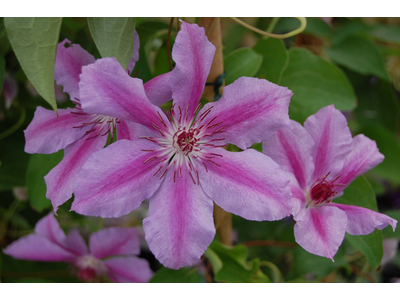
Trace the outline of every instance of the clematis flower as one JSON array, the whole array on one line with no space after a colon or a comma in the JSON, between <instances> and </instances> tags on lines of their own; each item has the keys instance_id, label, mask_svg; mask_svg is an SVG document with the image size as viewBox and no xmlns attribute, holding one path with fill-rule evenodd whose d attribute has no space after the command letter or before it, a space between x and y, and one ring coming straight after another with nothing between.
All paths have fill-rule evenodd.
<instances>
[{"instance_id":1,"label":"clematis flower","mask_svg":"<svg viewBox=\"0 0 400 300\"><path fill-rule=\"evenodd\" d=\"M147 260L136 257L140 252L140 246L138 234L136 228L124 228L112 227L98 231L90 235L89 240L89 250L84 240L77 230L72 231L66 236L52 213L39 220L35 227L34 233L21 238L9 245L3 252L17 259L48 262L64 262L72 264L77 276L82 280L89 281L99 281L103 276L108 276L111 281L118 282L148 282L153 274L150 268Z\"/></svg>"},{"instance_id":2,"label":"clematis flower","mask_svg":"<svg viewBox=\"0 0 400 300\"><path fill-rule=\"evenodd\" d=\"M143 200L149 198L149 215L144 221L145 236L151 250L159 261L169 268L177 269L196 262L214 238L215 232L213 221L213 201L227 211L251 220L279 220L291 214L286 204L290 198L289 181L276 163L262 153L246 148L268 136L288 123L288 106L292 91L261 79L242 77L224 89L223 97L217 102L207 104L200 110L199 103L214 56L215 48L207 39L203 28L183 22L171 54L177 66L167 76L166 82L172 89L173 108L166 114L149 101L140 79L130 78L113 58L99 59L93 64L83 68L79 85L82 106L85 111L98 114L107 113L111 116L138 123L147 128L149 134L138 139L118 141L103 150L93 154L81 170L74 186L75 197L72 210L85 215L108 217L118 217L138 208ZM231 142L242 148L244 152L228 152L221 147Z\"/></svg>"},{"instance_id":3,"label":"clematis flower","mask_svg":"<svg viewBox=\"0 0 400 300\"><path fill-rule=\"evenodd\" d=\"M45 176L47 188L46 197L51 200L54 210L57 211L58 206L70 199L73 191L73 184L80 169L92 153L101 149L107 144L109 132L112 140L116 131L118 140L132 138L143 133L139 125L130 122L123 119L111 117L106 114L96 114L88 113L81 108L79 85L79 77L82 67L96 62L94 57L77 44L72 44L66 39L58 45L55 67L55 79L58 84L63 86L65 91L70 95L71 101L77 105L72 109L59 109L57 116L53 111L38 107L35 112L33 120L25 131L26 144L24 149L28 153L36 153L49 154L64 149L64 159ZM162 87L163 77L156 78L145 85L150 89L149 98L156 103L164 97L170 98L170 90L157 89L158 85ZM139 37L135 31L134 42L134 53L127 70L128 74L132 71L138 58L139 44ZM161 84L154 86L159 80Z\"/></svg>"},{"instance_id":4,"label":"clematis flower","mask_svg":"<svg viewBox=\"0 0 400 300\"><path fill-rule=\"evenodd\" d=\"M295 121L290 121L289 126L281 129L263 141L263 152L282 166L291 178L290 186L293 196L291 200L292 204L292 213L296 223L294 229L296 242L306 250L311 253L332 259L342 242L346 232L352 235L368 235L377 228L382 229L390 224L395 229L397 221L383 214L361 207L340 204L332 202L333 199L343 194L343 190L356 178L360 175L371 169L383 161L384 157L379 151L375 142L361 134L352 138L346 119L343 114L332 105L322 109L307 119L303 127Z\"/></svg>"}]
</instances>

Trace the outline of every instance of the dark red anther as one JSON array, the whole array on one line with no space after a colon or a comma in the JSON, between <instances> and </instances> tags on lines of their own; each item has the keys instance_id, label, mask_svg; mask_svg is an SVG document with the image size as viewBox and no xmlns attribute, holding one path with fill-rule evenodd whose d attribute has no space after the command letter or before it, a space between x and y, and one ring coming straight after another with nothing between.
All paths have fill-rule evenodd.
<instances>
[{"instance_id":1,"label":"dark red anther","mask_svg":"<svg viewBox=\"0 0 400 300\"><path fill-rule=\"evenodd\" d=\"M312 186L310 190L310 194L312 201L314 204L318 204L331 201L333 197L337 194L337 191L335 191L335 185L334 183L340 176L336 178L331 182L330 182L325 179L329 176L330 172L326 175L326 176L317 180Z\"/></svg>"}]
</instances>

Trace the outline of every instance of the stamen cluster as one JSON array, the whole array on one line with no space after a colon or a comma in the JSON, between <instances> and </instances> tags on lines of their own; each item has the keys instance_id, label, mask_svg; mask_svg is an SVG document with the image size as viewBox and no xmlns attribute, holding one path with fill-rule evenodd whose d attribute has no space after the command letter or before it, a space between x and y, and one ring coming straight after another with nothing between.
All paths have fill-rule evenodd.
<instances>
[{"instance_id":1,"label":"stamen cluster","mask_svg":"<svg viewBox=\"0 0 400 300\"><path fill-rule=\"evenodd\" d=\"M161 137L140 137L158 144L160 148L153 150L141 150L148 152L154 152L156 155L146 160L145 163L158 159L159 167L154 174L154 176L162 170L160 180L172 166L174 170L174 183L178 174L182 179L182 169L187 171L195 184L199 184L199 173L198 168L201 163L207 172L206 161L221 166L212 160L221 154L211 152L213 148L225 146L222 144L215 144L224 140L224 138L213 138L213 136L219 133L225 132L221 122L215 122L217 116L206 122L205 119L212 109L213 105L200 114L196 120L194 120L200 108L200 103L191 117L187 108L184 113L179 105L176 109L174 105L167 113L168 122L158 113L161 125L151 124L160 133Z\"/></svg>"}]
</instances>

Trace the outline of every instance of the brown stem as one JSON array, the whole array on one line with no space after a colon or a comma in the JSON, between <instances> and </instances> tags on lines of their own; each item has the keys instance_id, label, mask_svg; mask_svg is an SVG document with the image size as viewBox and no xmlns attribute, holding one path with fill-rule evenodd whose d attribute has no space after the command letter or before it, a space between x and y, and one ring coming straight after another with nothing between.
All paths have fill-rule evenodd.
<instances>
[{"instance_id":1,"label":"brown stem","mask_svg":"<svg viewBox=\"0 0 400 300\"><path fill-rule=\"evenodd\" d=\"M357 267L353 265L350 265L350 268L352 272L365 279L372 283L374 283L376 282L374 277L371 275L365 272Z\"/></svg>"},{"instance_id":2,"label":"brown stem","mask_svg":"<svg viewBox=\"0 0 400 300\"><path fill-rule=\"evenodd\" d=\"M213 43L216 48L215 54L208 78L207 77L207 82L215 82L219 76L221 76L224 72L222 49L222 44L221 23L219 17L203 17L205 18L200 18L199 25L205 28L206 35L211 43ZM222 243L228 246L232 246L232 215L215 204L214 207L214 217L216 230ZM213 101L215 95L213 86L206 86L204 90L203 97L209 101ZM222 94L223 84L220 89L220 94Z\"/></svg>"},{"instance_id":3,"label":"brown stem","mask_svg":"<svg viewBox=\"0 0 400 300\"><path fill-rule=\"evenodd\" d=\"M278 241L260 240L257 240L253 241L243 242L242 244L248 247L259 246L264 246L268 247L271 246L287 248L294 248L296 247L296 243L286 242Z\"/></svg>"}]
</instances>

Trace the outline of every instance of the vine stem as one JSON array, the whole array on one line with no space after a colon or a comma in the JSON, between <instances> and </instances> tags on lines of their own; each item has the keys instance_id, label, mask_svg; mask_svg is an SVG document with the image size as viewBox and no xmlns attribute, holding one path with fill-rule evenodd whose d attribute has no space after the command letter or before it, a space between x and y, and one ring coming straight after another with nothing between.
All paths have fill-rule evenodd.
<instances>
[{"instance_id":1,"label":"vine stem","mask_svg":"<svg viewBox=\"0 0 400 300\"><path fill-rule=\"evenodd\" d=\"M268 37L279 39L283 39L291 37L303 32L306 27L307 23L306 18L302 17L296 17L300 22L300 27L288 33L284 34L275 34L265 31L259 29L248 24L237 18L233 17L230 18L234 20L234 21L247 28L255 32Z\"/></svg>"},{"instance_id":2,"label":"vine stem","mask_svg":"<svg viewBox=\"0 0 400 300\"><path fill-rule=\"evenodd\" d=\"M206 35L211 43L213 43L216 48L215 54L209 75L206 82L215 82L220 75L224 73L222 43L221 23L219 17L205 17L199 19L199 25L205 28ZM222 243L228 246L232 246L232 218L231 214L225 211L214 203L214 216L215 226L219 237ZM214 100L215 93L214 92L213 86L206 86L202 97L206 99L210 102ZM223 84L220 89L220 94L222 94Z\"/></svg>"}]
</instances>

